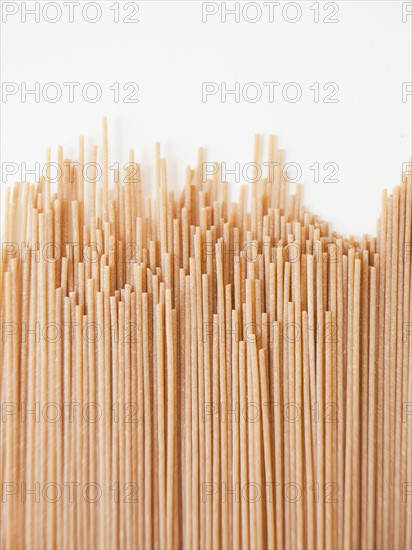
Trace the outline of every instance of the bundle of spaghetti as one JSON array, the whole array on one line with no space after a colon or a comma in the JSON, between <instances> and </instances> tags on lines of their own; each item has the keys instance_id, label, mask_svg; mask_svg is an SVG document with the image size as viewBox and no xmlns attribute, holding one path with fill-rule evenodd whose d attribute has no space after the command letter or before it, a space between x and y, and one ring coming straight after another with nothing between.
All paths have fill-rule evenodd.
<instances>
[{"instance_id":1,"label":"bundle of spaghetti","mask_svg":"<svg viewBox=\"0 0 412 550\"><path fill-rule=\"evenodd\" d=\"M1 282L1 547L9 549L128 549L176 548L195 549L412 548L412 422L411 329L412 175L405 173L391 195L384 191L376 237L345 237L331 231L327 222L310 213L302 204L300 185L290 194L283 170L284 155L273 136L269 138L268 174L255 180L249 193L242 185L238 202L229 202L229 189L216 162L212 177L205 177L203 149L199 150L197 168L188 167L181 197L168 187L166 162L156 144L155 198L142 196L141 167L132 150L123 170L109 168L107 123L104 119L103 149L93 148L90 162L86 162L84 139L80 138L78 163L64 158L61 146L57 152L58 181L52 182L49 150L47 172L36 184L17 183L5 192ZM255 138L254 166L261 164L262 140Z\"/></svg>"}]
</instances>

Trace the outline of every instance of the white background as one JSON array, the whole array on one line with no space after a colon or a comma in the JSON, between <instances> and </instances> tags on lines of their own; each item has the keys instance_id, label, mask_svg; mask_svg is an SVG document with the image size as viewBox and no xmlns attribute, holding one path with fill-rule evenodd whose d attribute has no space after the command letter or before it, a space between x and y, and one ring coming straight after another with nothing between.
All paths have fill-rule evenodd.
<instances>
[{"instance_id":1,"label":"white background","mask_svg":"<svg viewBox=\"0 0 412 550\"><path fill-rule=\"evenodd\" d=\"M205 146L208 160L226 161L228 168L236 162L244 164L252 160L254 133L277 135L279 146L285 149L287 161L299 163L303 170L304 201L312 211L333 222L333 229L350 234L375 233L376 221L380 211L381 190L400 184L402 165L411 155L411 113L412 95L402 102L402 83L411 81L411 35L412 15L403 23L402 11L408 3L395 1L338 2L337 24L322 22L334 9L319 2L319 23L314 23L314 1L299 2L300 19L293 24L281 16L287 2L274 7L274 22L269 21L269 8L260 2L262 16L255 24L247 21L256 17L253 6L242 16L245 2L240 3L240 23L231 15L222 23L223 4L211 3L219 12L202 21L203 2L138 2L137 23L125 23L123 19L134 11L133 3L118 2L119 22L115 23L114 1L101 2L101 20L93 24L84 20L80 6L75 9L75 22L69 23L69 8L61 3L62 17L57 23L46 22L41 11L39 24L29 15L23 20L24 7L33 8L33 2L2 2L2 82L16 82L19 92L2 98L2 162L27 162L27 166L44 161L46 147L52 146L54 158L59 144L65 146L65 157L75 157L78 135L84 134L88 149L101 138L101 116L109 116L111 161L126 160L129 147L135 148L137 159L143 163L143 184L147 190L152 183L154 142L159 139L168 161L169 179L172 187L182 189L186 164L196 165L197 146ZM250 103L241 98L238 104L231 95L224 104L219 93L202 101L202 82L227 83L227 88L253 81L260 84L263 94L259 102ZM31 95L22 102L21 89L24 81L30 89L38 81L42 87L52 81L60 83L64 96L56 103L49 103L41 97L38 104ZM339 165L338 183L313 182L312 164L334 162ZM99 83L104 93L98 103L88 103L79 91L84 84L92 81ZM293 104L282 98L282 87L289 82L297 82L303 91L301 100ZM139 84L138 103L124 103L122 85L130 80ZM322 85L334 81L339 85L338 103L324 103ZM63 82L81 82L72 104ZM262 82L279 82L273 104ZM120 82L121 101L115 104L110 85ZM319 81L321 95L319 103L314 102L314 92L308 88ZM298 13L293 6L286 8L286 19L294 20ZM19 13L6 16L5 4L16 6ZM57 13L51 5L45 16L53 20ZM91 7L85 14L92 20L96 15ZM20 178L20 174L8 179L9 184ZM234 8L234 2L226 2L226 8Z\"/></svg>"}]
</instances>

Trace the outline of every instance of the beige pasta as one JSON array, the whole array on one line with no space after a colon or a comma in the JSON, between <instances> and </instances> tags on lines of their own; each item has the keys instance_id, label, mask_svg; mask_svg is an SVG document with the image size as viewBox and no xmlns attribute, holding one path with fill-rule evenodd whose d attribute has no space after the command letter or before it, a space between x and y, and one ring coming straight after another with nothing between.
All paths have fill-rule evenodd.
<instances>
[{"instance_id":1,"label":"beige pasta","mask_svg":"<svg viewBox=\"0 0 412 550\"><path fill-rule=\"evenodd\" d=\"M242 185L238 202L230 202L227 184L220 181L217 162L213 177L204 178L204 152L199 148L198 167L187 169L185 186L180 197L168 187L166 162L157 143L155 195L143 197L140 165L132 152L124 171L109 172L107 120L103 123L103 148L86 151L80 137L78 163L66 159L58 147L59 180L51 184L48 173L36 183L17 183L6 191L3 211L1 288L1 484L0 545L6 549L240 549L412 549L412 379L411 340L412 178L406 172L391 194L384 193L376 237L364 236L359 240L337 234L302 204L300 187L291 195L280 167L252 184L250 198ZM273 136L269 140L269 162L284 160ZM261 163L261 140L255 138L254 162ZM93 163L85 178L85 163Z\"/></svg>"}]
</instances>

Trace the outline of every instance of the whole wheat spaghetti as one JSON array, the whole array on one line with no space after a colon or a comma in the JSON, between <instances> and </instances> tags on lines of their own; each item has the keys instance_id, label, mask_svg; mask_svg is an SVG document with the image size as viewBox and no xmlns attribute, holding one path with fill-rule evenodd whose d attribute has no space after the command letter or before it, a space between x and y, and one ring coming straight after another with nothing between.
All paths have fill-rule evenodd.
<instances>
[{"instance_id":1,"label":"whole wheat spaghetti","mask_svg":"<svg viewBox=\"0 0 412 550\"><path fill-rule=\"evenodd\" d=\"M412 383L411 338L412 178L406 173L391 195L384 193L376 237L343 237L302 205L300 186L290 195L282 171L283 155L272 135L269 140L269 173L252 184L250 196L242 185L238 202L229 202L228 184L221 181L217 162L210 178L205 177L203 150L199 150L197 167L187 169L185 186L180 197L168 188L166 161L156 143L155 195L144 197L141 168L132 150L126 167L110 172L106 119L102 150L86 151L80 138L78 163L65 159L61 146L57 154L58 179L51 183L51 167L37 183L18 183L7 189L4 210L1 279L1 547L9 549L244 548L412 549ZM255 138L254 163L261 163L261 141Z\"/></svg>"}]
</instances>

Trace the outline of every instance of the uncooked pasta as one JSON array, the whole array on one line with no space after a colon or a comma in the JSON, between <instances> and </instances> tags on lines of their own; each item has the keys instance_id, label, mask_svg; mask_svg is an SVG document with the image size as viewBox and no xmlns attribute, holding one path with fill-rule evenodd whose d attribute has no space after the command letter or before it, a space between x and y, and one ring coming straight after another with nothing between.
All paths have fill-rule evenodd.
<instances>
[{"instance_id":1,"label":"uncooked pasta","mask_svg":"<svg viewBox=\"0 0 412 550\"><path fill-rule=\"evenodd\" d=\"M390 194L384 190L376 236L346 237L331 230L328 223L304 208L301 186L290 192L283 170L284 155L273 135L268 140L267 170L248 187L242 185L235 203L216 163L207 172L203 149L199 149L197 168L188 167L183 192L174 192L168 183L167 164L158 143L155 148L155 182L141 180L141 166L131 150L128 164L113 171L109 166L107 123L104 119L103 147L86 150L80 137L78 159L67 160L60 146L55 164L48 150L46 171L36 183L18 183L6 190L3 212L1 288L1 547L7 549L305 549L412 549L412 405L411 338L412 178L404 172ZM253 162L262 165L262 139L255 137Z\"/></svg>"}]
</instances>

